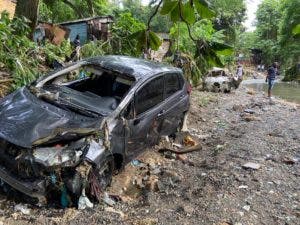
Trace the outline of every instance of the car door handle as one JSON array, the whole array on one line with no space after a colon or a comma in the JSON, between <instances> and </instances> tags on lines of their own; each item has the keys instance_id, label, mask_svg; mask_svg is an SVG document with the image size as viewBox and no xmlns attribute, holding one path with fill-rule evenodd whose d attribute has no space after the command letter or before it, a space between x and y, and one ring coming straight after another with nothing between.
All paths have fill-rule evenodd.
<instances>
[{"instance_id":1,"label":"car door handle","mask_svg":"<svg viewBox=\"0 0 300 225\"><path fill-rule=\"evenodd\" d=\"M184 98L185 96L183 93L181 96L180 94L180 99Z\"/></svg>"},{"instance_id":2,"label":"car door handle","mask_svg":"<svg viewBox=\"0 0 300 225\"><path fill-rule=\"evenodd\" d=\"M163 111L160 111L160 113L158 113L157 117L161 117L165 114L165 110L161 110Z\"/></svg>"}]
</instances>

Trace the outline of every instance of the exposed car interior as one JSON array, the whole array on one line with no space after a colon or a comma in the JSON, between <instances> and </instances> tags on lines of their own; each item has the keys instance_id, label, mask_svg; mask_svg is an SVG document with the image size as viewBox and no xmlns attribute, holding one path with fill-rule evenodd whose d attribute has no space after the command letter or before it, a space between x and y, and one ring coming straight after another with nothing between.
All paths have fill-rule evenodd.
<instances>
[{"instance_id":1,"label":"exposed car interior","mask_svg":"<svg viewBox=\"0 0 300 225\"><path fill-rule=\"evenodd\" d=\"M90 110L106 114L116 109L116 108L125 95L129 90L134 80L127 76L110 71L106 71L98 67L92 66L87 66L65 73L48 81L42 89L52 92L58 93L59 97L65 99L74 104L83 107L88 107Z\"/></svg>"}]
</instances>

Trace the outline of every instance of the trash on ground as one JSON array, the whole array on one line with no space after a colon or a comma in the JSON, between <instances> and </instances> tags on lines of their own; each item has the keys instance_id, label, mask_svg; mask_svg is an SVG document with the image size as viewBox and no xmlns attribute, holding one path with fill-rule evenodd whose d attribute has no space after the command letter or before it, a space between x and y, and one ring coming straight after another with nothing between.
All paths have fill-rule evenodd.
<instances>
[{"instance_id":1,"label":"trash on ground","mask_svg":"<svg viewBox=\"0 0 300 225\"><path fill-rule=\"evenodd\" d=\"M245 113L254 114L256 112L254 110L250 109L245 109L244 111Z\"/></svg>"},{"instance_id":2,"label":"trash on ground","mask_svg":"<svg viewBox=\"0 0 300 225\"><path fill-rule=\"evenodd\" d=\"M252 169L256 170L260 168L262 166L259 164L251 162L248 162L242 166L243 168L248 169Z\"/></svg>"},{"instance_id":3,"label":"trash on ground","mask_svg":"<svg viewBox=\"0 0 300 225\"><path fill-rule=\"evenodd\" d=\"M94 205L93 204L85 194L85 189L82 190L82 194L79 198L78 203L78 209L81 210L88 208L93 208Z\"/></svg>"},{"instance_id":4,"label":"trash on ground","mask_svg":"<svg viewBox=\"0 0 300 225\"><path fill-rule=\"evenodd\" d=\"M167 151L178 154L184 154L195 151L198 151L202 149L202 146L199 144L194 146L183 148L184 149L179 149L163 148L159 149L158 152L163 152Z\"/></svg>"},{"instance_id":5,"label":"trash on ground","mask_svg":"<svg viewBox=\"0 0 300 225\"><path fill-rule=\"evenodd\" d=\"M103 200L107 205L112 206L116 203L114 199L113 200L107 192L104 192Z\"/></svg>"},{"instance_id":6,"label":"trash on ground","mask_svg":"<svg viewBox=\"0 0 300 225\"><path fill-rule=\"evenodd\" d=\"M195 140L190 136L188 134L183 140L183 144L186 146L195 146L196 144Z\"/></svg>"},{"instance_id":7,"label":"trash on ground","mask_svg":"<svg viewBox=\"0 0 300 225\"><path fill-rule=\"evenodd\" d=\"M30 215L31 211L27 206L28 205L24 205L20 203L20 204L15 205L14 208L15 211L18 211L25 215Z\"/></svg>"},{"instance_id":8,"label":"trash on ground","mask_svg":"<svg viewBox=\"0 0 300 225\"><path fill-rule=\"evenodd\" d=\"M119 215L121 219L124 219L125 217L125 215L122 211L114 209L113 207L106 207L104 210L107 212L115 213Z\"/></svg>"}]
</instances>

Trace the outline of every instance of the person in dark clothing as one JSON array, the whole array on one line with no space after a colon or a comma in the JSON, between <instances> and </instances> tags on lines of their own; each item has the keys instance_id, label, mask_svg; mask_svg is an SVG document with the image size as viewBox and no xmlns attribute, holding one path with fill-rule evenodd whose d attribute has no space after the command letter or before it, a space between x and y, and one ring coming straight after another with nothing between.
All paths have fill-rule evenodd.
<instances>
[{"instance_id":1,"label":"person in dark clothing","mask_svg":"<svg viewBox=\"0 0 300 225\"><path fill-rule=\"evenodd\" d=\"M75 48L79 46L80 46L81 42L80 44L80 37L81 36L77 35L73 42L73 43L75 47Z\"/></svg>"},{"instance_id":2,"label":"person in dark clothing","mask_svg":"<svg viewBox=\"0 0 300 225\"><path fill-rule=\"evenodd\" d=\"M277 64L275 63L273 63L268 69L267 71L266 82L268 82L268 97L271 98L272 94L272 92L271 92L275 83L276 76L277 72Z\"/></svg>"}]
</instances>

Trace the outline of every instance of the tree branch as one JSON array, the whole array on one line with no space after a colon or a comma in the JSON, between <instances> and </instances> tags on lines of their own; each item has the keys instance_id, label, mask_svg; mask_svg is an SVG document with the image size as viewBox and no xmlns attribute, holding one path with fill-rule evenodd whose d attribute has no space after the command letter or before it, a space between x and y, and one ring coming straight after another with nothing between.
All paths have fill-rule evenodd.
<instances>
[{"instance_id":1,"label":"tree branch","mask_svg":"<svg viewBox=\"0 0 300 225\"><path fill-rule=\"evenodd\" d=\"M93 2L93 0L87 0L87 4L89 8L89 10L91 14L91 16L95 16L95 12Z\"/></svg>"},{"instance_id":2,"label":"tree branch","mask_svg":"<svg viewBox=\"0 0 300 225\"><path fill-rule=\"evenodd\" d=\"M84 17L80 9L79 9L71 2L67 0L62 0L63 3L67 5L74 10L74 12L78 14L80 18L83 18Z\"/></svg>"},{"instance_id":3,"label":"tree branch","mask_svg":"<svg viewBox=\"0 0 300 225\"><path fill-rule=\"evenodd\" d=\"M161 5L163 1L164 0L160 0L160 1L156 8L154 12L150 17L147 23L147 30L150 30L150 25L151 21L157 13L159 8Z\"/></svg>"},{"instance_id":4,"label":"tree branch","mask_svg":"<svg viewBox=\"0 0 300 225\"><path fill-rule=\"evenodd\" d=\"M150 46L148 45L150 45L148 35L149 37L150 25L152 20L157 13L163 1L164 0L160 0L160 1L152 15L150 17L147 23L146 38L146 49L148 50Z\"/></svg>"},{"instance_id":5,"label":"tree branch","mask_svg":"<svg viewBox=\"0 0 300 225\"><path fill-rule=\"evenodd\" d=\"M179 2L179 7L180 17L182 21L186 24L188 30L189 36L190 37L192 41L197 42L197 40L192 36L189 23L184 19L182 15L181 6L182 2L180 0Z\"/></svg>"}]
</instances>

